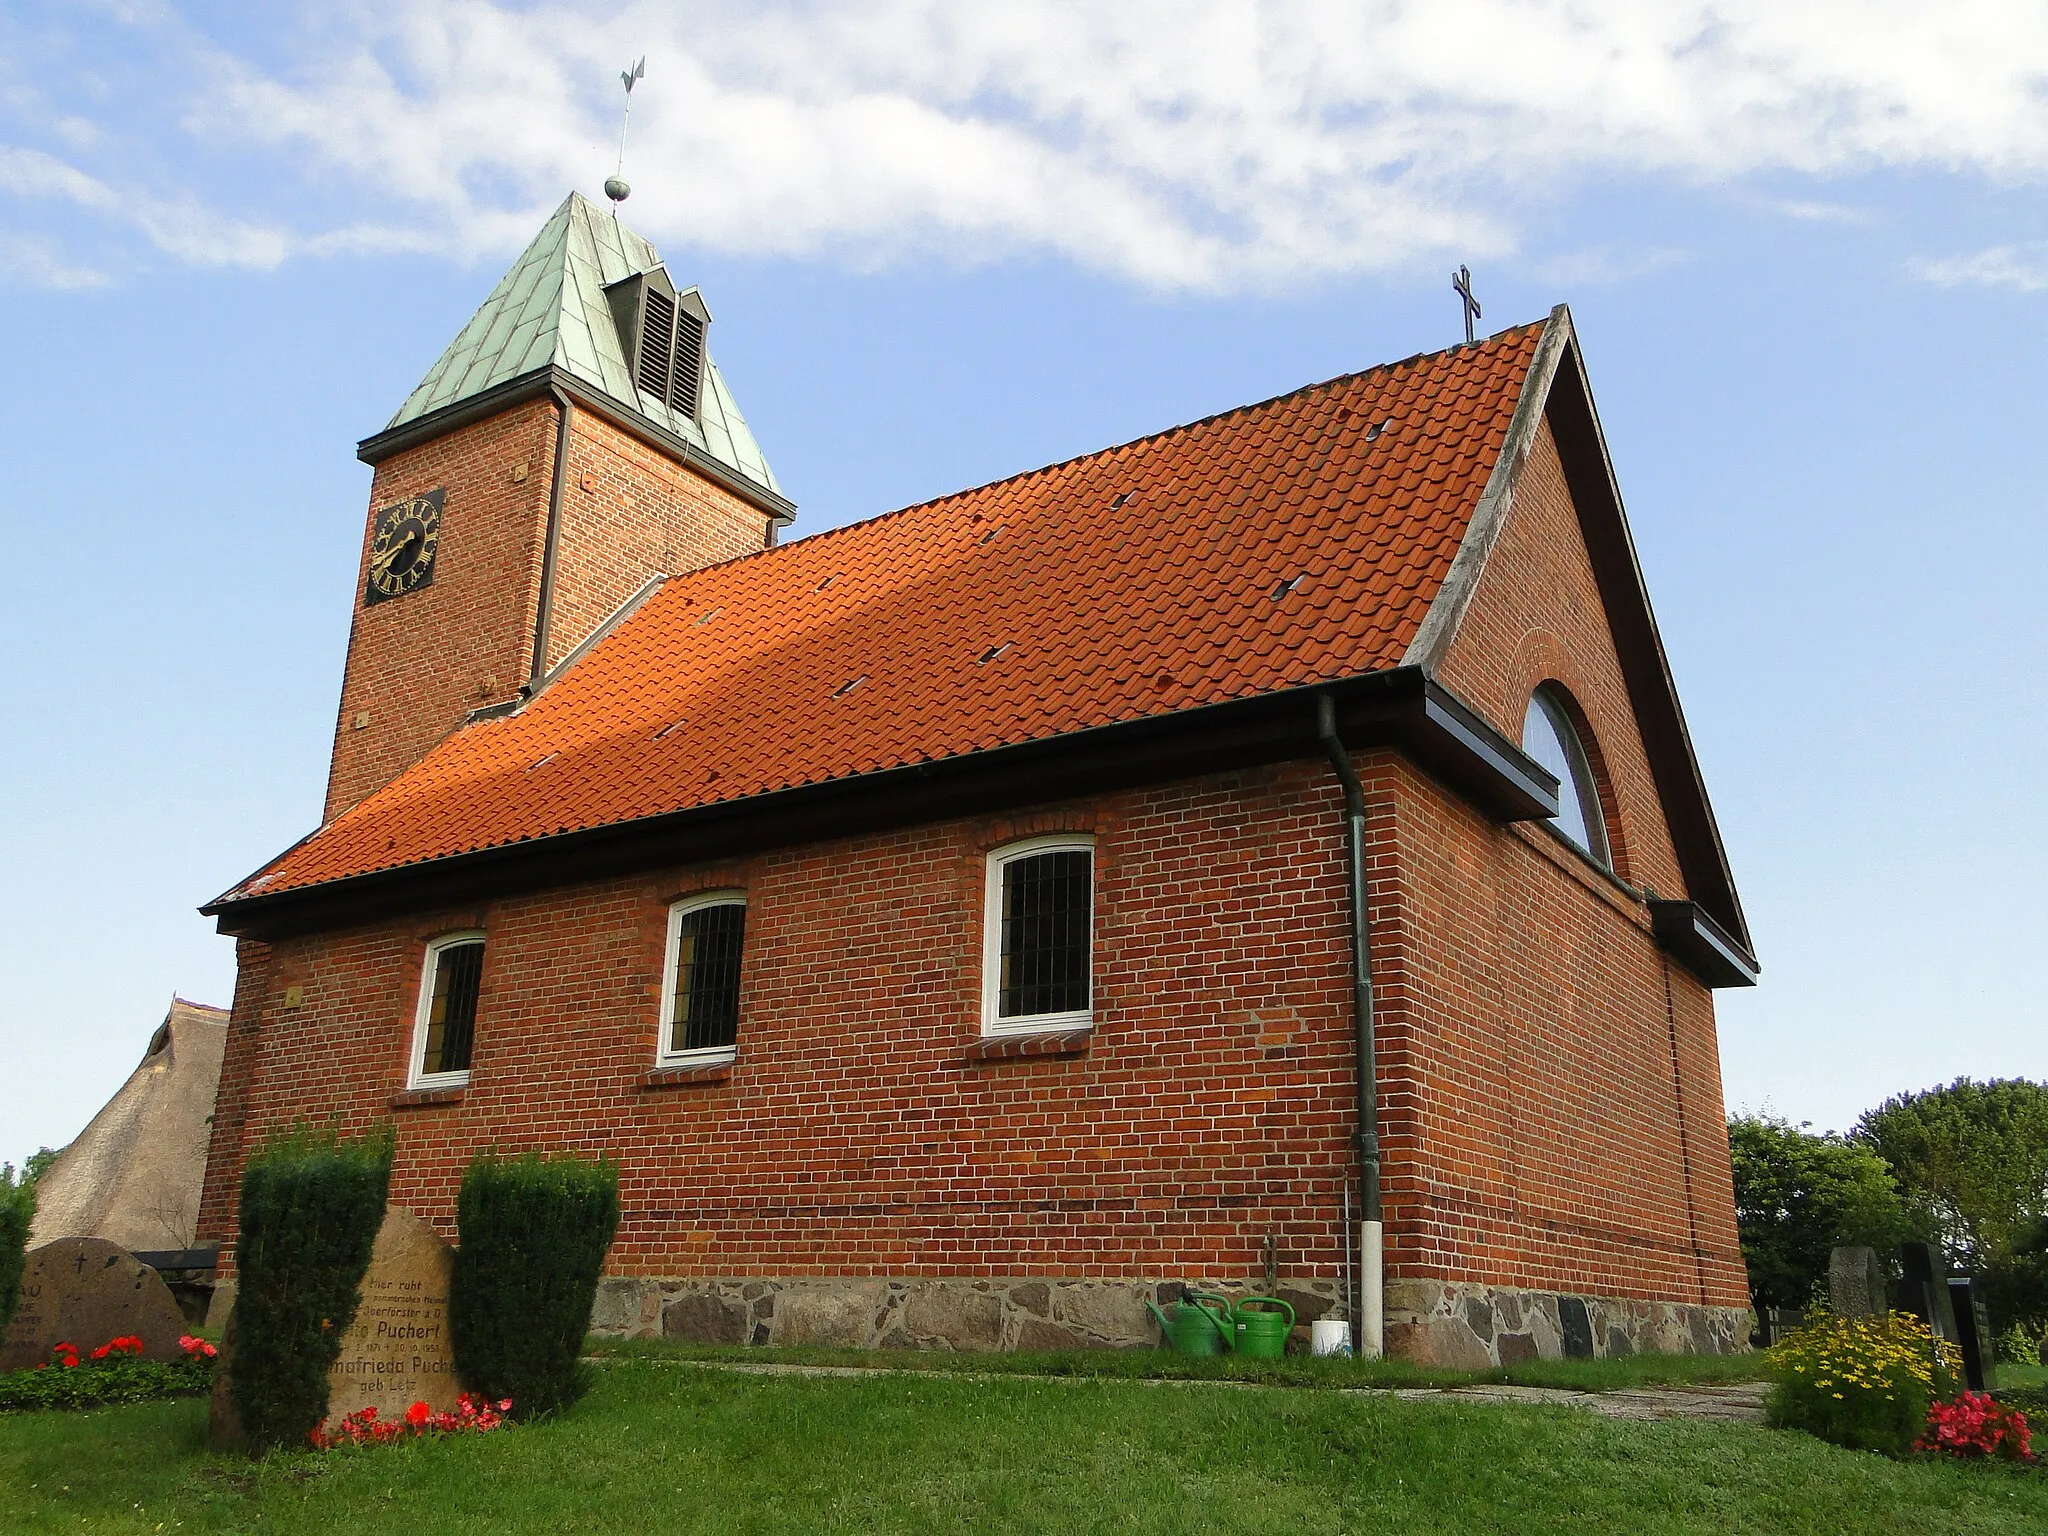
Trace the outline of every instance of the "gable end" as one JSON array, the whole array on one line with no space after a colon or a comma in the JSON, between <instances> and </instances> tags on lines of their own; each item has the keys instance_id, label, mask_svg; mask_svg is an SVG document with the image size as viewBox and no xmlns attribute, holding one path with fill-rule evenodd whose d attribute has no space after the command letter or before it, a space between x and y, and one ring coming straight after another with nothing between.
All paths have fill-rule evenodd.
<instances>
[{"instance_id":1,"label":"gable end","mask_svg":"<svg viewBox=\"0 0 2048 1536\"><path fill-rule=\"evenodd\" d=\"M1749 933L1649 599L1569 313L1561 304L1548 321L1500 454L1446 580L1403 660L1434 676L1448 655L1510 512L1525 467L1545 425L1554 441L1662 813L1691 901L1669 905L1696 907L1707 925L1697 947L1703 956L1732 945L1732 957L1714 959L1712 968L1753 982L1756 972ZM1672 914L1664 924L1676 934L1679 920Z\"/></svg>"}]
</instances>

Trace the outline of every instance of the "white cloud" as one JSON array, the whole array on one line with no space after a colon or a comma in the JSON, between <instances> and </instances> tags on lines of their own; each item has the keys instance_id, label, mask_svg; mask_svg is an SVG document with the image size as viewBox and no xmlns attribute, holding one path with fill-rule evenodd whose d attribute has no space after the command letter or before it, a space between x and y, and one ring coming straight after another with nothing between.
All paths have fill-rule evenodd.
<instances>
[{"instance_id":1,"label":"white cloud","mask_svg":"<svg viewBox=\"0 0 2048 1536\"><path fill-rule=\"evenodd\" d=\"M1940 286L1949 287L1969 285L2004 287L2027 293L2048 291L2048 241L1995 246L1970 255L1946 258L1924 258L1911 263L1910 268L1916 276Z\"/></svg>"},{"instance_id":2,"label":"white cloud","mask_svg":"<svg viewBox=\"0 0 2048 1536\"><path fill-rule=\"evenodd\" d=\"M1517 249L1524 220L1586 178L1647 175L1693 184L1788 174L1816 181L1879 167L1912 167L2029 181L2048 173L2048 12L1991 0L1801 0L1670 0L1427 0L1423 3L1015 0L999 5L920 0L642 2L605 10L544 1L515 9L474 0L365 0L313 12L260 60L159 16L140 23L167 60L160 110L195 150L250 166L232 202L252 220L227 229L202 211L224 200L196 185L164 192L140 225L159 248L188 259L269 263L295 254L398 244L493 258L518 245L570 184L593 191L612 167L620 64L645 52L628 160L634 222L665 245L822 258L852 264L1052 257L1161 290L1237 290ZM139 186L104 142L90 161L103 187ZM1793 201L1788 216L1821 217L1825 200ZM62 135L82 151L91 140L74 123Z\"/></svg>"},{"instance_id":3,"label":"white cloud","mask_svg":"<svg viewBox=\"0 0 2048 1536\"><path fill-rule=\"evenodd\" d=\"M107 286L111 279L107 274L91 268L75 265L65 259L55 241L47 236L0 232L0 286L16 286L59 291L75 291Z\"/></svg>"}]
</instances>

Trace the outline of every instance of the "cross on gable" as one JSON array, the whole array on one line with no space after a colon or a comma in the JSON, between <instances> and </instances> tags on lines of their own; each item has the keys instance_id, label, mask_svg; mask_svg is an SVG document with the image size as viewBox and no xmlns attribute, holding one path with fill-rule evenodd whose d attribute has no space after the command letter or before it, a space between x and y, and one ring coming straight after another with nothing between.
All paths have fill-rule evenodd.
<instances>
[{"instance_id":1,"label":"cross on gable","mask_svg":"<svg viewBox=\"0 0 2048 1536\"><path fill-rule=\"evenodd\" d=\"M1471 290L1469 269L1463 265L1452 276L1452 287L1460 296L1464 314L1465 341L1469 344L1475 341L1475 320L1482 315L1482 309Z\"/></svg>"}]
</instances>

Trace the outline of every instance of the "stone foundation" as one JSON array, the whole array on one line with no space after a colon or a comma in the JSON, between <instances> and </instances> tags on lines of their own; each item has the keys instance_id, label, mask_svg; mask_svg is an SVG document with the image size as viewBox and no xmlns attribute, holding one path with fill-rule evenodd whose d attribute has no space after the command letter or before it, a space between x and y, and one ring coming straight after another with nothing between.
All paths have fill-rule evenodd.
<instances>
[{"instance_id":1,"label":"stone foundation","mask_svg":"<svg viewBox=\"0 0 2048 1536\"><path fill-rule=\"evenodd\" d=\"M1748 1310L1656 1301L1556 1294L1460 1282L1393 1280L1386 1285L1387 1354L1448 1367L1481 1368L1533 1359L1600 1358L1640 1353L1732 1354L1748 1352L1751 1323Z\"/></svg>"},{"instance_id":2,"label":"stone foundation","mask_svg":"<svg viewBox=\"0 0 2048 1536\"><path fill-rule=\"evenodd\" d=\"M926 1348L962 1351L1015 1351L1158 1347L1160 1330L1145 1304L1178 1301L1181 1283L1020 1277L1005 1279L879 1279L830 1277L786 1280L609 1278L600 1283L591 1332L610 1337L665 1337L700 1343L793 1345L809 1344L872 1348ZM1335 1285L1317 1281L1283 1282L1273 1292L1293 1306L1303 1336L1310 1321L1340 1311ZM1259 1293L1256 1287L1219 1285L1214 1290L1233 1297Z\"/></svg>"},{"instance_id":3,"label":"stone foundation","mask_svg":"<svg viewBox=\"0 0 2048 1536\"><path fill-rule=\"evenodd\" d=\"M699 1343L1007 1351L1158 1347L1162 1338L1146 1302L1167 1306L1180 1298L1181 1283L1033 1277L1000 1279L824 1277L788 1280L612 1278L601 1281L592 1319L592 1333L619 1338L668 1338ZM1418 1363L1477 1369L1535 1359L1598 1358L1640 1353L1734 1354L1747 1351L1750 1325L1747 1311L1676 1303L1548 1293L1459 1282L1394 1280L1387 1284L1386 1352ZM1274 1291L1294 1307L1300 1338L1319 1317L1344 1315L1334 1284L1321 1281L1282 1282ZM1234 1298L1257 1293L1257 1286L1218 1284L1214 1290Z\"/></svg>"}]
</instances>

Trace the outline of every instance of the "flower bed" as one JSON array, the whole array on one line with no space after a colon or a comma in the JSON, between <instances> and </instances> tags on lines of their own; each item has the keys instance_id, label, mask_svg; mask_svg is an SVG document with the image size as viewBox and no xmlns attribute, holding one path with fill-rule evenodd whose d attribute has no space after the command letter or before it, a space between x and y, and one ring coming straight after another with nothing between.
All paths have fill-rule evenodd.
<instances>
[{"instance_id":1,"label":"flower bed","mask_svg":"<svg viewBox=\"0 0 2048 1536\"><path fill-rule=\"evenodd\" d=\"M72 1409L204 1393L211 1388L217 1355L215 1346L190 1334L180 1339L184 1358L173 1362L141 1360L142 1340L126 1335L104 1342L82 1358L79 1348L66 1340L54 1345L48 1362L29 1369L0 1374L0 1410Z\"/></svg>"},{"instance_id":2,"label":"flower bed","mask_svg":"<svg viewBox=\"0 0 2048 1536\"><path fill-rule=\"evenodd\" d=\"M313 1447L323 1450L390 1443L394 1441L462 1433L487 1433L503 1426L513 1406L509 1398L490 1404L464 1393L455 1412L436 1412L424 1400L413 1403L401 1420L385 1420L372 1405L344 1417L332 1429L316 1428L308 1436Z\"/></svg>"},{"instance_id":3,"label":"flower bed","mask_svg":"<svg viewBox=\"0 0 2048 1536\"><path fill-rule=\"evenodd\" d=\"M1901 1455L1910 1450L1926 1426L1929 1405L1951 1388L1959 1363L1954 1346L1938 1341L1920 1320L1901 1312L1886 1316L1854 1319L1825 1319L1790 1335L1769 1354L1775 1382L1766 1408L1773 1425L1804 1430L1834 1444Z\"/></svg>"},{"instance_id":4,"label":"flower bed","mask_svg":"<svg viewBox=\"0 0 2048 1536\"><path fill-rule=\"evenodd\" d=\"M2029 1426L2023 1413L1985 1394L1965 1392L1952 1401L1931 1405L1924 1434L1914 1445L1914 1451L1949 1455L1965 1459L1997 1459L2034 1464Z\"/></svg>"}]
</instances>

